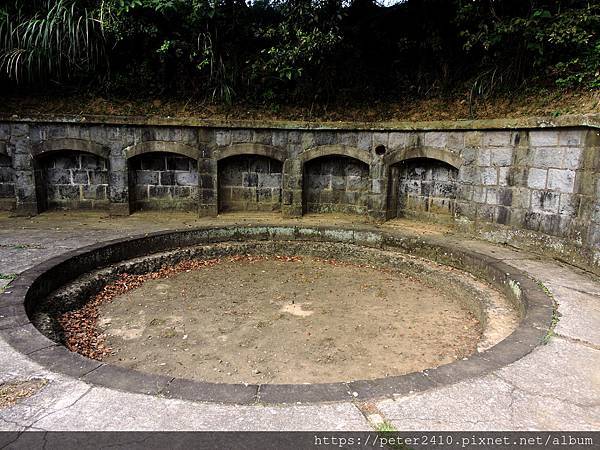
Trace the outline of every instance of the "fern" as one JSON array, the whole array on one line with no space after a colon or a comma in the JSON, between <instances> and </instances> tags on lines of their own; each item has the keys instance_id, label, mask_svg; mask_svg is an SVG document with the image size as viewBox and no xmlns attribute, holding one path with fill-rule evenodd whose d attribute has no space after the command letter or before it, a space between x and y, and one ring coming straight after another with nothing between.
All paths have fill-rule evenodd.
<instances>
[{"instance_id":1,"label":"fern","mask_svg":"<svg viewBox=\"0 0 600 450\"><path fill-rule=\"evenodd\" d=\"M104 41L101 23L86 9L79 10L73 1L63 0L47 0L41 10L28 17L18 1L13 15L6 11L0 18L0 70L4 71L8 77L18 83L29 82L51 78L59 79L68 78L78 73L91 71L102 60L104 53Z\"/></svg>"}]
</instances>

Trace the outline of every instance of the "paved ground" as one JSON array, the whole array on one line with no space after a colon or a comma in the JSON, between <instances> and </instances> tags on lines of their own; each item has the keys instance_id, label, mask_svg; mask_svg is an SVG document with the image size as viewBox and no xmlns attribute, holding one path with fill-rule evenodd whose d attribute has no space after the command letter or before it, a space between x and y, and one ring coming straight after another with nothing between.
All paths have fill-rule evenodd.
<instances>
[{"instance_id":1,"label":"paved ground","mask_svg":"<svg viewBox=\"0 0 600 450\"><path fill-rule=\"evenodd\" d=\"M394 221L382 226L389 229L400 228L405 232L443 235L467 247L503 260L508 264L525 271L545 285L557 301L560 320L550 341L519 361L486 376L416 394L381 401L366 405L349 402L332 404L273 406L239 406L197 403L115 391L99 387L47 371L14 351L0 339L0 384L39 377L50 381L38 393L0 411L0 430L18 431L30 430L370 430L375 421L383 418L401 430L600 430L600 280L583 271L511 249L464 238L438 226L428 226L406 221ZM0 214L0 289L16 274L48 258L75 248L116 237L171 228L193 227L209 223L241 222L242 217L234 215L208 221L185 215L138 214L128 218L110 221L100 214L75 214L47 213L32 219L13 219ZM352 224L352 218L327 218L329 224ZM319 217L303 218L301 223L314 224L325 220ZM272 217L256 216L246 221L274 221Z\"/></svg>"}]
</instances>

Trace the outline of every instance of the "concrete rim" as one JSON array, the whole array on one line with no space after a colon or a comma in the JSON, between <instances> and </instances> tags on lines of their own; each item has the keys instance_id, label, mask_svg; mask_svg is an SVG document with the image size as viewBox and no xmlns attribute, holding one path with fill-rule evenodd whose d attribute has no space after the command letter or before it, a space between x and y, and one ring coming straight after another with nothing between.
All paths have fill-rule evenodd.
<instances>
[{"instance_id":1,"label":"concrete rim","mask_svg":"<svg viewBox=\"0 0 600 450\"><path fill-rule=\"evenodd\" d=\"M76 378L88 383L122 391L155 395L192 401L243 404L321 403L354 400L364 401L423 391L483 375L517 361L542 343L552 326L554 310L553 301L542 288L524 273L494 258L446 243L440 238L407 237L398 232L381 232L372 227L325 227L266 225L253 226L236 226L207 227L159 232L107 241L78 249L48 260L22 273L2 295L0 334L13 348L49 370ZM72 352L41 334L29 320L28 307L37 295L43 296L65 283L90 270L124 260L185 246L220 242L269 239L350 243L389 250L430 259L471 272L509 295L517 296L523 308L523 318L514 332L489 350L449 364L419 372L370 380L315 384L271 384L251 385L201 382L145 373L93 360Z\"/></svg>"}]
</instances>

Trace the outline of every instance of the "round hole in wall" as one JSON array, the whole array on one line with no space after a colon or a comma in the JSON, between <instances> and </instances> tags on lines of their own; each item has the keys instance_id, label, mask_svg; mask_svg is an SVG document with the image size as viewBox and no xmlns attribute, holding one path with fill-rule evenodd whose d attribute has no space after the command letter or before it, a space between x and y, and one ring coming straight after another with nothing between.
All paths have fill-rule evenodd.
<instances>
[{"instance_id":1,"label":"round hole in wall","mask_svg":"<svg viewBox=\"0 0 600 450\"><path fill-rule=\"evenodd\" d=\"M384 155L386 152L386 147L383 145L379 145L375 147L375 153L380 156Z\"/></svg>"}]
</instances>

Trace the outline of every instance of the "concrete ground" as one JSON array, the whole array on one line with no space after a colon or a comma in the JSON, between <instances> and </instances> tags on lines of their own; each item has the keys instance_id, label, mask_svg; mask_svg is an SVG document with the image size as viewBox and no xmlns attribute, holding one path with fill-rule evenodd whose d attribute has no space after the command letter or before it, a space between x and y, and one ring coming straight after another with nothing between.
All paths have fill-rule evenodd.
<instances>
[{"instance_id":1,"label":"concrete ground","mask_svg":"<svg viewBox=\"0 0 600 450\"><path fill-rule=\"evenodd\" d=\"M0 338L0 385L37 378L47 379L48 383L33 395L0 410L0 431L42 430L371 430L383 419L399 430L600 430L600 280L584 271L515 249L464 238L443 227L398 220L381 225L383 229L401 228L404 233L439 234L466 247L501 259L510 265L525 271L544 285L555 298L560 316L554 335L546 344L514 363L485 376L415 394L369 403L302 404L279 406L244 406L198 403L123 392L89 385L84 382L48 371L15 351ZM127 218L113 219L98 213L67 213L51 212L29 219L17 219L0 214L0 289L9 282L11 277L51 257L76 248L112 238L166 229L230 223L284 222L272 216L243 217L238 215L227 215L214 219L198 219L190 215L168 214L136 214ZM350 225L361 222L359 218L313 216L290 222L308 224L324 223Z\"/></svg>"}]
</instances>

